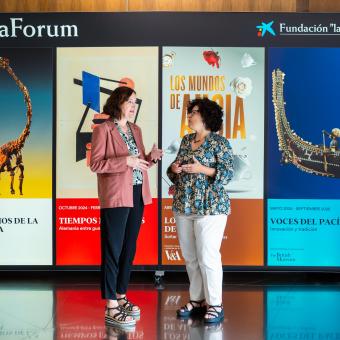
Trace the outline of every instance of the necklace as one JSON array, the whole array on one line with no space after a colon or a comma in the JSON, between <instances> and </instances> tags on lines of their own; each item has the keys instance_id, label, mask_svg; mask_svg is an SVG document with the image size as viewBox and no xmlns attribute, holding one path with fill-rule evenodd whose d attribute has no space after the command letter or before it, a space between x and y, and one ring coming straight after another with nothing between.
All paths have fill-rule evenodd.
<instances>
[{"instance_id":1,"label":"necklace","mask_svg":"<svg viewBox=\"0 0 340 340\"><path fill-rule=\"evenodd\" d=\"M127 121L125 125L126 126L124 126L120 124L119 123L117 120L114 120L115 125L116 123L117 128L121 130L123 133L128 134L129 130L129 124Z\"/></svg>"}]
</instances>

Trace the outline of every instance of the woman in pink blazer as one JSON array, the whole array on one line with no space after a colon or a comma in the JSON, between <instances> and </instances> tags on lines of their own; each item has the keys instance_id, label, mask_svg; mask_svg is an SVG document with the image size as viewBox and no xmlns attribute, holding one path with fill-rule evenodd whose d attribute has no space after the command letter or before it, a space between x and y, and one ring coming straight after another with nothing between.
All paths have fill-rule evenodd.
<instances>
[{"instance_id":1,"label":"woman in pink blazer","mask_svg":"<svg viewBox=\"0 0 340 340\"><path fill-rule=\"evenodd\" d=\"M103 112L111 116L108 120L95 128L93 132L90 167L93 172L97 173L98 185L98 193L101 211L101 286L102 298L106 300L105 319L107 323L124 326L134 325L136 321L133 317L138 317L141 309L128 300L126 293L130 275L130 271L135 254L137 239L143 215L144 205L152 203L147 170L162 157L163 152L154 145L150 153L146 155L143 143L141 129L135 124L127 121L135 116L136 95L135 91L128 87L117 87L104 105Z\"/></svg>"}]
</instances>

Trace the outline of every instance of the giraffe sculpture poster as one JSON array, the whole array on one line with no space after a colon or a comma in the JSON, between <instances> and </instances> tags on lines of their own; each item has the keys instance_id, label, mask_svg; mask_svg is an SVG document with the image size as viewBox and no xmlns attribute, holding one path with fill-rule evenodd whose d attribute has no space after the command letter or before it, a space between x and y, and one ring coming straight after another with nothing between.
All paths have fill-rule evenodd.
<instances>
[{"instance_id":1,"label":"giraffe sculpture poster","mask_svg":"<svg viewBox=\"0 0 340 340\"><path fill-rule=\"evenodd\" d=\"M53 82L52 49L14 48L10 49L0 48L0 100L1 104L0 115L0 257L0 265L52 265L52 116L52 87Z\"/></svg>"}]
</instances>

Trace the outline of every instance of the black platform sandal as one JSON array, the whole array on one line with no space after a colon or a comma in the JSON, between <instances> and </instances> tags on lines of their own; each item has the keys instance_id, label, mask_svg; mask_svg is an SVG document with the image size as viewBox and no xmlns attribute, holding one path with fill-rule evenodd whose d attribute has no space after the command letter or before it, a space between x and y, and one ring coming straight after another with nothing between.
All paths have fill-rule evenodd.
<instances>
[{"instance_id":1,"label":"black platform sandal","mask_svg":"<svg viewBox=\"0 0 340 340\"><path fill-rule=\"evenodd\" d=\"M204 318L204 322L207 323L217 323L221 322L224 318L224 311L222 303L221 305L209 305L207 309L207 311ZM215 308L221 308L221 310L219 311ZM212 316L213 317L210 317L208 316Z\"/></svg>"},{"instance_id":2,"label":"black platform sandal","mask_svg":"<svg viewBox=\"0 0 340 340\"><path fill-rule=\"evenodd\" d=\"M187 306L187 304L179 309L177 311L177 316L182 317L188 317L193 315L202 314L206 311L206 306L202 304L206 301L205 300L197 301L191 300L187 303L190 304L192 307L193 308L189 310ZM195 304L198 304L198 306L193 305Z\"/></svg>"},{"instance_id":3,"label":"black platform sandal","mask_svg":"<svg viewBox=\"0 0 340 340\"><path fill-rule=\"evenodd\" d=\"M128 315L136 317L140 316L140 308L129 301L126 296L122 298L117 298L117 302L118 301L124 300L125 302L124 304L120 305L125 311ZM139 310L134 310L133 307L137 307L138 309Z\"/></svg>"},{"instance_id":4,"label":"black platform sandal","mask_svg":"<svg viewBox=\"0 0 340 340\"><path fill-rule=\"evenodd\" d=\"M134 319L130 320L126 320L129 315L126 313L125 309L120 306L119 306L111 308L107 307L105 309L105 321L108 325L112 325L116 326L125 327L135 326L136 325L136 321ZM111 316L110 313L109 315L110 310L118 310L118 313L115 314Z\"/></svg>"}]
</instances>

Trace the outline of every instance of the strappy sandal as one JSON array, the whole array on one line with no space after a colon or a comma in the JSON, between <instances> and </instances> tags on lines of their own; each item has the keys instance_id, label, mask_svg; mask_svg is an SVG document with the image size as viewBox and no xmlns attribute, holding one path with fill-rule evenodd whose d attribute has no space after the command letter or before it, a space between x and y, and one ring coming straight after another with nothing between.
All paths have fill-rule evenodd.
<instances>
[{"instance_id":1,"label":"strappy sandal","mask_svg":"<svg viewBox=\"0 0 340 340\"><path fill-rule=\"evenodd\" d=\"M197 301L191 300L187 303L190 304L192 307L193 308L189 310L187 306L187 304L176 311L178 316L181 317L188 317L196 314L203 314L206 310L206 306L204 305L203 304L205 300ZM194 303L197 304L199 305L197 306L195 306Z\"/></svg>"},{"instance_id":2,"label":"strappy sandal","mask_svg":"<svg viewBox=\"0 0 340 340\"><path fill-rule=\"evenodd\" d=\"M207 309L207 311L204 318L204 322L207 323L217 323L221 322L224 318L224 311L222 303L221 305L209 305ZM219 311L215 308L221 308L221 310ZM207 316L213 316L211 317L205 317Z\"/></svg>"},{"instance_id":3,"label":"strappy sandal","mask_svg":"<svg viewBox=\"0 0 340 340\"><path fill-rule=\"evenodd\" d=\"M126 313L125 309L120 306L119 306L111 308L107 307L105 309L105 322L110 325L120 326L122 327L131 326L135 326L136 322L134 319L130 320L126 320L129 315ZM111 316L110 314L110 310L118 310L118 313L115 314Z\"/></svg>"},{"instance_id":4,"label":"strappy sandal","mask_svg":"<svg viewBox=\"0 0 340 340\"><path fill-rule=\"evenodd\" d=\"M125 311L128 315L133 316L139 316L140 314L140 308L129 301L126 296L122 298L118 298L117 301L124 300L125 302L124 304L120 305ZM137 307L138 309L139 310L134 310L133 307Z\"/></svg>"}]
</instances>

